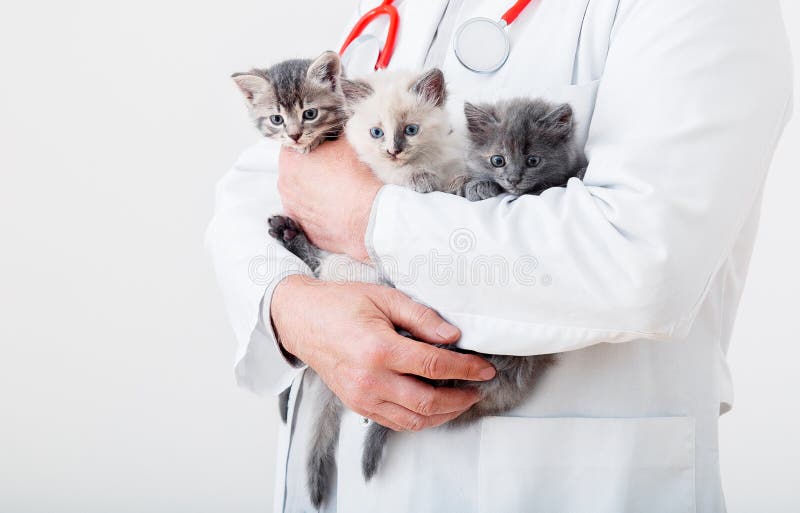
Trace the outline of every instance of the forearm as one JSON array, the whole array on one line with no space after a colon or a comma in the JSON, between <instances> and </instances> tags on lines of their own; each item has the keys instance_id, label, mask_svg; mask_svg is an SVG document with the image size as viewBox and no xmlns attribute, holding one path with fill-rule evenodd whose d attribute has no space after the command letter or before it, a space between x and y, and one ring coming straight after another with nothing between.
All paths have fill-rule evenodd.
<instances>
[{"instance_id":1,"label":"forearm","mask_svg":"<svg viewBox=\"0 0 800 513\"><path fill-rule=\"evenodd\" d=\"M240 385L259 393L277 394L289 384L298 371L297 362L287 359L281 351L275 337L269 317L270 303L276 286L288 275L310 272L305 264L268 236L266 219L271 215L280 212L281 208L276 189L277 174L276 169L277 153L274 148L266 144L259 144L247 150L232 169L221 179L217 187L215 213L207 231L206 242L213 259L215 269L238 345L236 357L236 376Z\"/></svg>"},{"instance_id":2,"label":"forearm","mask_svg":"<svg viewBox=\"0 0 800 513\"><path fill-rule=\"evenodd\" d=\"M666 1L622 2L586 148L591 161L584 183L574 178L567 187L548 190L538 197L498 198L477 203L437 193L424 196L386 185L376 200L366 240L374 260L387 270L400 290L435 308L464 331L460 345L477 351L514 354L535 354L570 350L601 342L616 342L642 338L670 339L687 333L708 285L723 262L758 198L774 147L785 122L791 88L786 44L773 1L758 7L739 0L724 7L708 2L676 5Z\"/></svg>"}]
</instances>

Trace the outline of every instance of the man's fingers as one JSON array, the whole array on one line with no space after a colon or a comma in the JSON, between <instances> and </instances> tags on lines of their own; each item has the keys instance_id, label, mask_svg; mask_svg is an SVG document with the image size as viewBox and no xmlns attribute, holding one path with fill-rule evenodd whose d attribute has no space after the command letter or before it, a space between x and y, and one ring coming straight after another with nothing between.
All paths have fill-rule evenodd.
<instances>
[{"instance_id":1,"label":"man's fingers","mask_svg":"<svg viewBox=\"0 0 800 513\"><path fill-rule=\"evenodd\" d=\"M396 379L389 380L379 393L388 400L423 416L430 416L462 412L470 407L480 399L480 394L474 389L442 387L438 388L422 382L415 378L408 376L397 376Z\"/></svg>"},{"instance_id":2,"label":"man's fingers","mask_svg":"<svg viewBox=\"0 0 800 513\"><path fill-rule=\"evenodd\" d=\"M405 329L416 338L429 343L443 343L447 344L456 342L460 337L461 333L456 327L446 322L432 309L414 301L400 291L390 288L384 288L385 312L395 326Z\"/></svg>"},{"instance_id":3,"label":"man's fingers","mask_svg":"<svg viewBox=\"0 0 800 513\"><path fill-rule=\"evenodd\" d=\"M368 416L372 421L377 422L377 423L394 431L402 431L405 429L400 424L381 415L376 413L373 413Z\"/></svg>"},{"instance_id":4,"label":"man's fingers","mask_svg":"<svg viewBox=\"0 0 800 513\"><path fill-rule=\"evenodd\" d=\"M403 374L410 374L431 379L453 379L475 381L484 381L492 379L496 372L493 366L486 360L474 355L464 354L439 348L404 337L396 335L387 356L386 366L390 369Z\"/></svg>"},{"instance_id":5,"label":"man's fingers","mask_svg":"<svg viewBox=\"0 0 800 513\"><path fill-rule=\"evenodd\" d=\"M390 423L401 426L397 429L380 422L379 423L396 431L418 431L443 424L455 418L462 413L462 411L430 416L423 416L394 403L388 402L384 402L376 407L376 414L387 419Z\"/></svg>"}]
</instances>

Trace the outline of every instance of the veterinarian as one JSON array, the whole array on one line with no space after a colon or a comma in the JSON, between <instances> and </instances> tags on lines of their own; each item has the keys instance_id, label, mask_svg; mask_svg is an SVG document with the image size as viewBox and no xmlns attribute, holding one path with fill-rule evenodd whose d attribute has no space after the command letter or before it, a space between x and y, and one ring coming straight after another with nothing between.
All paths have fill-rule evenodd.
<instances>
[{"instance_id":1,"label":"veterinarian","mask_svg":"<svg viewBox=\"0 0 800 513\"><path fill-rule=\"evenodd\" d=\"M725 512L718 453L718 416L731 408L733 395L726 354L757 228L763 187L774 148L791 111L791 73L786 36L777 1L535 0L502 30L509 38L508 55L494 72L472 68L493 57L457 55L459 29L471 18L497 20L514 3L509 0L398 0L399 31L388 69L441 67L449 83L451 110L458 112L464 102L532 95L572 104L590 164L584 180L517 199L507 195L476 203L441 193L425 195L378 182L355 158L345 141L329 142L307 156L283 152L264 142L248 149L218 186L216 214L207 235L239 345L235 374L243 387L274 396L290 386L289 423L281 428L274 511L310 512L304 466L315 385L304 382L304 363L314 368L350 409L342 423L336 495L323 509L343 513L543 512L550 513ZM432 429L466 410L476 398L431 388L422 396L411 394L408 374L438 378L485 379L494 373L479 360L423 344L455 342L477 352L521 355L561 353L524 406L463 429ZM266 235L265 218L282 210L301 222L311 239L324 248L383 266L398 288L318 282L307 276L308 268ZM373 420L402 431L391 439L377 476L366 484L360 473L361 440ZM369 24L344 59L354 65L374 59L387 38L388 16ZM498 53L497 38L464 42L463 51L484 45ZM423 343L396 336L394 325L409 329ZM379 1L363 1L353 23ZM336 43L320 40L320 51Z\"/></svg>"}]
</instances>

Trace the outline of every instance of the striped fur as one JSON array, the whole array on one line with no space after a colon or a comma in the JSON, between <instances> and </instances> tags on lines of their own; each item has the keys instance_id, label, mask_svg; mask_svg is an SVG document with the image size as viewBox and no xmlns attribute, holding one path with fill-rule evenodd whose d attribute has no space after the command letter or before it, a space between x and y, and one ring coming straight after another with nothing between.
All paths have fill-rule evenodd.
<instances>
[{"instance_id":1,"label":"striped fur","mask_svg":"<svg viewBox=\"0 0 800 513\"><path fill-rule=\"evenodd\" d=\"M251 116L258 130L266 137L277 140L285 146L302 153L310 152L326 139L339 137L347 118L341 86L342 70L338 55L334 52L326 52L313 61L308 59L294 59L283 61L265 69L254 69L247 72L233 74L233 79L243 94ZM309 112L316 112L312 120L303 115Z\"/></svg>"}]
</instances>

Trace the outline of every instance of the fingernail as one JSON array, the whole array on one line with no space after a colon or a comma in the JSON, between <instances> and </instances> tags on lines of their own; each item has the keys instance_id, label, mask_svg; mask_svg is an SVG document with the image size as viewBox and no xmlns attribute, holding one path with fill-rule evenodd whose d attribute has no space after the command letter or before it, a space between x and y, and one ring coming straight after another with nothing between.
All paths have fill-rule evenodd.
<instances>
[{"instance_id":1,"label":"fingernail","mask_svg":"<svg viewBox=\"0 0 800 513\"><path fill-rule=\"evenodd\" d=\"M436 331L437 335L444 339L449 340L459 336L460 332L456 327L446 322L442 322L437 328Z\"/></svg>"},{"instance_id":2,"label":"fingernail","mask_svg":"<svg viewBox=\"0 0 800 513\"><path fill-rule=\"evenodd\" d=\"M489 380L493 378L496 374L496 370L492 367L486 367L479 372L479 377L485 380Z\"/></svg>"}]
</instances>

